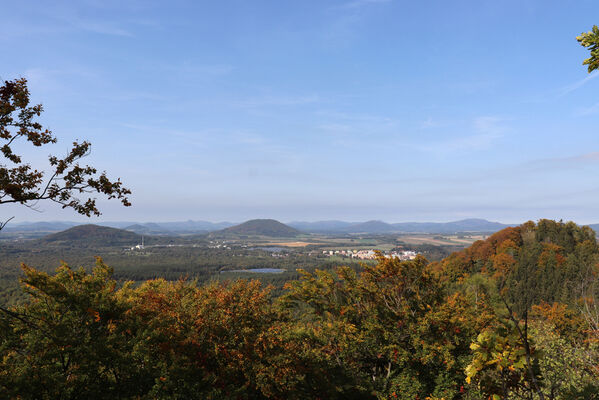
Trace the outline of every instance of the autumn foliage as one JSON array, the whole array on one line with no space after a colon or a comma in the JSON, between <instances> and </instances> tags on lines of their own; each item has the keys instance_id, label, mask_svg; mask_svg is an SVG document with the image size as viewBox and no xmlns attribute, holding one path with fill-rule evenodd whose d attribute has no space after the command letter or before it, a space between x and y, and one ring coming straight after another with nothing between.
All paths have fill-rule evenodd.
<instances>
[{"instance_id":1,"label":"autumn foliage","mask_svg":"<svg viewBox=\"0 0 599 400\"><path fill-rule=\"evenodd\" d=\"M138 285L113 280L111 269L99 259L91 271L61 265L53 276L23 265L22 289L31 296L26 304L0 311L0 392L5 398L56 399L96 398L159 399L375 399L594 399L599 391L599 352L592 310L596 300L598 248L592 231L573 225L544 220L501 231L440 262L431 264L421 256L409 262L380 257L377 264L355 269L318 270L288 283L281 297L256 281L239 281L198 285L192 281L151 280Z\"/></svg>"}]
</instances>

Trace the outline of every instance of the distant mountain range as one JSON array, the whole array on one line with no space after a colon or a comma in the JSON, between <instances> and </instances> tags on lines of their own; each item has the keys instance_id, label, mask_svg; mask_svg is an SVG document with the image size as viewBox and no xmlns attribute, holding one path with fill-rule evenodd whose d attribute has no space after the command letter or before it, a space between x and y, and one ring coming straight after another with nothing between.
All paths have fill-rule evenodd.
<instances>
[{"instance_id":1,"label":"distant mountain range","mask_svg":"<svg viewBox=\"0 0 599 400\"><path fill-rule=\"evenodd\" d=\"M141 234L166 235L195 234L206 233L223 229L234 225L233 223L227 222L214 223L205 221L184 221L184 222L148 223L137 223L124 226L123 229L135 232Z\"/></svg>"},{"instance_id":2,"label":"distant mountain range","mask_svg":"<svg viewBox=\"0 0 599 400\"><path fill-rule=\"evenodd\" d=\"M2 231L9 232L14 232L41 231L54 232L64 230L69 228L80 224L73 222L29 222L17 224L8 224Z\"/></svg>"},{"instance_id":3,"label":"distant mountain range","mask_svg":"<svg viewBox=\"0 0 599 400\"><path fill-rule=\"evenodd\" d=\"M465 220L443 223L430 223L410 222L389 224L382 221L375 220L359 223L350 223L341 221L301 222L294 222L287 224L300 230L307 232L318 233L366 233L374 234L397 233L444 233L442 234L461 232L494 232L513 225L509 225L496 222L492 222L482 219L465 219Z\"/></svg>"},{"instance_id":4,"label":"distant mountain range","mask_svg":"<svg viewBox=\"0 0 599 400\"><path fill-rule=\"evenodd\" d=\"M212 237L217 238L248 236L295 237L301 234L342 234L346 235L361 234L406 234L410 233L431 234L475 233L489 233L498 231L512 225L503 224L482 219L468 219L446 223L418 222L411 222L391 224L376 220L356 223L335 220L314 222L292 222L287 225L272 219L255 219L236 225L228 222L214 223L203 221L194 221L159 223L134 223L128 222L104 223L123 227L123 229L113 227L88 224L82 225L72 222L43 222L15 224L0 231L0 236L9 239L38 239L41 244L78 243L82 245L128 245L139 243L142 235L147 235L147 239L153 241L152 236L171 236L201 234L208 234ZM588 225L597 232L599 228L599 224Z\"/></svg>"},{"instance_id":5,"label":"distant mountain range","mask_svg":"<svg viewBox=\"0 0 599 400\"><path fill-rule=\"evenodd\" d=\"M356 223L334 220L327 220L329 221L306 222L294 221L287 224L301 231L308 232L318 233L337 232L341 232L345 229L353 225L356 225Z\"/></svg>"},{"instance_id":6,"label":"distant mountain range","mask_svg":"<svg viewBox=\"0 0 599 400\"><path fill-rule=\"evenodd\" d=\"M198 234L211 232L235 225L229 222L214 223L206 221L190 221L156 223L152 222L145 223L141 223L129 221L105 222L97 223L93 225L122 229L140 234L149 235L171 235ZM52 222L40 222L12 223L7 225L0 233L0 235L19 233L32 234L36 232L43 233L58 232L75 226L86 225L81 223L69 221L54 221Z\"/></svg>"},{"instance_id":7,"label":"distant mountain range","mask_svg":"<svg viewBox=\"0 0 599 400\"><path fill-rule=\"evenodd\" d=\"M286 225L274 220L251 220L255 221L263 221L261 228L254 231L269 236L264 232L269 232L279 237L281 233L292 237L300 232L307 233L334 234L380 234L403 233L431 233L448 234L460 232L495 232L511 225L494 222L483 219L465 219L457 221L441 223L429 222L418 222L388 223L377 220L362 222L350 222L335 220L312 222L294 221ZM199 234L204 234L212 232L222 231L237 225L230 222L222 222L216 223L205 221L195 221L189 220L178 222L147 223L125 222L104 222L96 225L121 229L142 235L157 235L161 236ZM0 236L5 236L40 237L49 233L58 232L82 224L74 222L62 221L52 222L18 223L11 223L0 232ZM256 223L249 221L226 233L232 233L251 235ZM596 231L599 231L599 224L590 225ZM274 222L292 229L283 229Z\"/></svg>"}]
</instances>

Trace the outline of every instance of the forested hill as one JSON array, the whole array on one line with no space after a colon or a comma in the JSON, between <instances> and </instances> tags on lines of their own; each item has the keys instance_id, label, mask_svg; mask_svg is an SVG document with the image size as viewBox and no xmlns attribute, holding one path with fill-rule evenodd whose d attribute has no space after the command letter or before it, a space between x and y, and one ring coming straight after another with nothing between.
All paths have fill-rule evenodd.
<instances>
[{"instance_id":1,"label":"forested hill","mask_svg":"<svg viewBox=\"0 0 599 400\"><path fill-rule=\"evenodd\" d=\"M256 235L274 237L294 237L300 234L300 231L273 219L253 219L232 227L230 227L214 233L214 235Z\"/></svg>"},{"instance_id":2,"label":"forested hill","mask_svg":"<svg viewBox=\"0 0 599 400\"><path fill-rule=\"evenodd\" d=\"M109 227L88 224L73 227L63 231L45 236L38 241L44 244L52 244L65 243L70 245L85 246L97 245L102 246L124 245L124 246L137 244L141 242L141 236L133 232Z\"/></svg>"},{"instance_id":3,"label":"forested hill","mask_svg":"<svg viewBox=\"0 0 599 400\"><path fill-rule=\"evenodd\" d=\"M528 222L520 226L507 228L492 235L485 240L478 241L468 248L452 254L440 262L432 265L446 280L455 281L474 274L483 273L491 276L509 290L514 301L522 306L544 302L551 303L555 301L570 303L580 295L581 280L591 271L599 260L599 250L594 230L587 226L579 226L572 222L564 223L548 220L541 220L537 223Z\"/></svg>"}]
</instances>

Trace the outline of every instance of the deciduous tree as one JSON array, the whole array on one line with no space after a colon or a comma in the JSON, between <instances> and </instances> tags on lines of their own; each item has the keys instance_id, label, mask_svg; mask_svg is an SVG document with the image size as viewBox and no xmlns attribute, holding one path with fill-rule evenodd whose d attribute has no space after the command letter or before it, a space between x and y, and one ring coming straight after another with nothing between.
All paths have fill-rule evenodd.
<instances>
[{"instance_id":1,"label":"deciduous tree","mask_svg":"<svg viewBox=\"0 0 599 400\"><path fill-rule=\"evenodd\" d=\"M583 65L588 65L588 71L589 73L599 68L599 29L595 24L591 30L591 31L582 34L576 38L580 44L584 47L589 49L590 53L590 57L583 61Z\"/></svg>"},{"instance_id":2,"label":"deciduous tree","mask_svg":"<svg viewBox=\"0 0 599 400\"><path fill-rule=\"evenodd\" d=\"M110 199L119 199L124 206L130 206L128 197L130 190L124 187L120 179L113 181L108 178L105 172L99 173L96 168L88 165L80 165L79 161L90 152L91 144L86 141L73 141L72 148L63 156L49 155L49 168L37 169L25 160L21 154L15 150L18 141L24 141L35 147L39 147L57 142L56 136L37 121L43 110L42 104L32 105L26 79L23 78L5 82L0 88L0 149L3 159L0 159L0 204L17 203L34 209L40 200L48 200L59 204L64 208L71 208L80 214L88 216L101 214L96 204L96 198L91 197L91 193L103 194ZM1 230L11 218L0 222Z\"/></svg>"}]
</instances>

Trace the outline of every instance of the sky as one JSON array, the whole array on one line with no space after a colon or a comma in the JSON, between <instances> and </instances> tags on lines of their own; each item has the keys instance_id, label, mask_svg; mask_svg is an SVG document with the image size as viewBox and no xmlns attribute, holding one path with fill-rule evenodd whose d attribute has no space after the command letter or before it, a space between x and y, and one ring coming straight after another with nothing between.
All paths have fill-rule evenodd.
<instances>
[{"instance_id":1,"label":"sky","mask_svg":"<svg viewBox=\"0 0 599 400\"><path fill-rule=\"evenodd\" d=\"M48 154L64 154L74 139L90 140L93 152L84 161L121 179L132 191L133 207L123 208L116 202L99 201L103 216L96 221L175 221L179 220L242 221L253 218L314 221L321 220L447 221L477 217L508 223L547 218L599 223L599 80L581 64L589 54L574 38L599 22L599 2L582 0L575 3L542 0L405 1L401 0L271 1L118 1L106 0L21 2L0 0L5 18L0 26L0 79L28 78L32 101L45 105L41 121L59 138L58 144L37 149L21 148L32 165L44 169ZM41 202L34 211L21 206L3 206L1 218L15 217L15 221L82 220L74 212Z\"/></svg>"}]
</instances>

